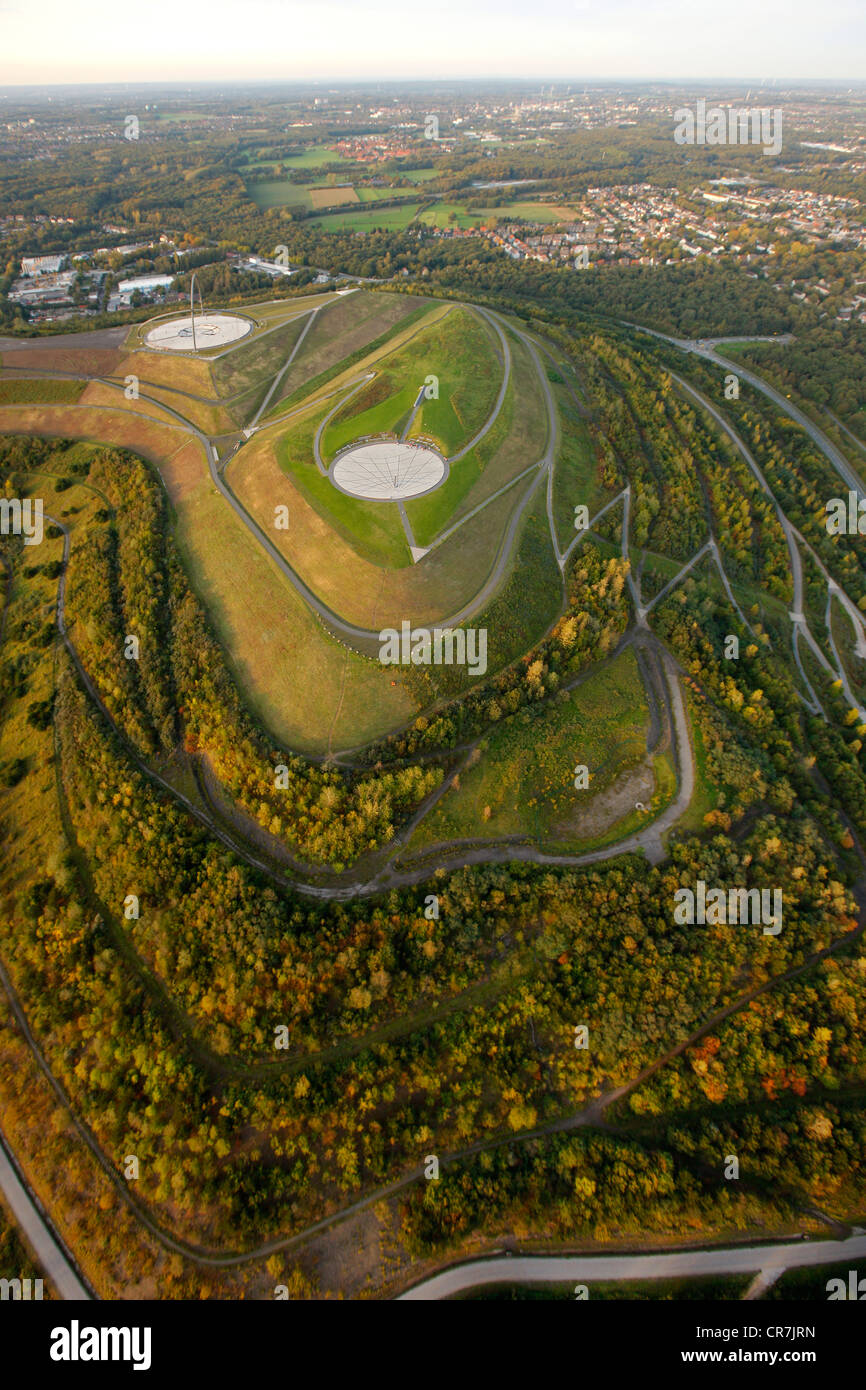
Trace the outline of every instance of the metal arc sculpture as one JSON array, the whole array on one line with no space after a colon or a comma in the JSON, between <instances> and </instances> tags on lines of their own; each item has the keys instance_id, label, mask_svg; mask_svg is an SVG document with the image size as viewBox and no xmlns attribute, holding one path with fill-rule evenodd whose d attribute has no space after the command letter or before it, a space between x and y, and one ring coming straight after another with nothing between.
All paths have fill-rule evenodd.
<instances>
[{"instance_id":1,"label":"metal arc sculpture","mask_svg":"<svg viewBox=\"0 0 866 1390\"><path fill-rule=\"evenodd\" d=\"M191 282L190 291L190 310L192 333L193 351L196 351L195 324L195 312L194 297L196 286L196 275L193 271ZM203 315L203 299L199 288L199 305L200 311Z\"/></svg>"}]
</instances>

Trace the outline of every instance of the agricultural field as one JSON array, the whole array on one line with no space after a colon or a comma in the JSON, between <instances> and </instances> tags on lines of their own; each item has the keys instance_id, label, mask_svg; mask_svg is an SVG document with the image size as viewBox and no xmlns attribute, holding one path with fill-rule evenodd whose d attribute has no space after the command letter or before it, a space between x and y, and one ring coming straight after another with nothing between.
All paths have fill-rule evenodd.
<instances>
[{"instance_id":1,"label":"agricultural field","mask_svg":"<svg viewBox=\"0 0 866 1390\"><path fill-rule=\"evenodd\" d=\"M306 186L298 185L287 179L263 180L250 183L247 190L250 198L261 212L274 208L289 207L295 206L307 209L311 206Z\"/></svg>"},{"instance_id":2,"label":"agricultural field","mask_svg":"<svg viewBox=\"0 0 866 1390\"><path fill-rule=\"evenodd\" d=\"M400 230L410 225L418 214L421 204L411 199L394 206L380 207L374 205L358 211L349 211L309 217L305 224L330 231L351 232L367 232L375 229L392 230Z\"/></svg>"},{"instance_id":3,"label":"agricultural field","mask_svg":"<svg viewBox=\"0 0 866 1390\"><path fill-rule=\"evenodd\" d=\"M309 195L310 205L313 210L318 210L331 207L354 204L359 201L359 195L352 185L330 186L314 187L309 188Z\"/></svg>"},{"instance_id":4,"label":"agricultural field","mask_svg":"<svg viewBox=\"0 0 866 1390\"><path fill-rule=\"evenodd\" d=\"M339 164L347 162L342 154L337 150L324 145L310 145L305 147L300 154L281 157L279 162L297 169L313 169L332 164Z\"/></svg>"}]
</instances>

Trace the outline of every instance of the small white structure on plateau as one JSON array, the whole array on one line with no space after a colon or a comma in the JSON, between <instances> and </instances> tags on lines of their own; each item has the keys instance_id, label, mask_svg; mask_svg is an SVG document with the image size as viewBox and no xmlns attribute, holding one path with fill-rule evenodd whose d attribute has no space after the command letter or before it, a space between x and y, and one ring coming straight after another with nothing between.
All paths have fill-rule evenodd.
<instances>
[{"instance_id":1,"label":"small white structure on plateau","mask_svg":"<svg viewBox=\"0 0 866 1390\"><path fill-rule=\"evenodd\" d=\"M329 469L330 481L341 491L351 496L371 500L402 501L429 493L441 485L448 473L448 463L432 445L409 440L373 439L357 442L339 453Z\"/></svg>"}]
</instances>

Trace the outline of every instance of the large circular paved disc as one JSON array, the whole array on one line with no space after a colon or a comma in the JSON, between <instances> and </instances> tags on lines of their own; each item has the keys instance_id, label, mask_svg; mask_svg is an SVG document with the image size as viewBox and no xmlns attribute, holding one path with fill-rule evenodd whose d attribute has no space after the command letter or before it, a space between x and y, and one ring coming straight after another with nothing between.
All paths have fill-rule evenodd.
<instances>
[{"instance_id":1,"label":"large circular paved disc","mask_svg":"<svg viewBox=\"0 0 866 1390\"><path fill-rule=\"evenodd\" d=\"M446 460L430 445L407 442L380 440L355 444L338 455L330 469L331 482L342 492L355 497L373 500L406 500L432 491L442 483L448 471Z\"/></svg>"},{"instance_id":2,"label":"large circular paved disc","mask_svg":"<svg viewBox=\"0 0 866 1390\"><path fill-rule=\"evenodd\" d=\"M248 320L235 315L215 313L195 316L195 351L225 345L238 340L250 332L252 325ZM193 351L193 326L191 316L169 321L158 325L148 331L145 337L145 346L155 349L175 351Z\"/></svg>"}]
</instances>

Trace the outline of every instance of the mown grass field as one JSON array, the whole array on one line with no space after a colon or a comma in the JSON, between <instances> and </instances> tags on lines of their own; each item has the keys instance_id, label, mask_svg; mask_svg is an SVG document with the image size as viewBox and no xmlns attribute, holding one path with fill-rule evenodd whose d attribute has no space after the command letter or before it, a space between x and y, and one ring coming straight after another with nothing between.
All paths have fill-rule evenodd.
<instances>
[{"instance_id":1,"label":"mown grass field","mask_svg":"<svg viewBox=\"0 0 866 1390\"><path fill-rule=\"evenodd\" d=\"M378 228L386 230L400 230L409 225L414 219L421 205L418 201L413 200L400 205L381 208L376 206L357 211L342 212L308 218L305 223L306 226L314 226L333 231L368 231Z\"/></svg>"},{"instance_id":2,"label":"mown grass field","mask_svg":"<svg viewBox=\"0 0 866 1390\"><path fill-rule=\"evenodd\" d=\"M294 168L309 169L322 167L331 164L342 164L348 162L340 152L325 145L316 145L305 148L301 154L280 158L278 162Z\"/></svg>"},{"instance_id":3,"label":"mown grass field","mask_svg":"<svg viewBox=\"0 0 866 1390\"><path fill-rule=\"evenodd\" d=\"M463 204L450 201L437 201L431 206L426 208L419 214L418 221L424 225L442 227L455 226L463 230L488 224L493 225L496 219L496 213L488 211L467 211Z\"/></svg>"},{"instance_id":4,"label":"mown grass field","mask_svg":"<svg viewBox=\"0 0 866 1390\"><path fill-rule=\"evenodd\" d=\"M289 179L257 179L247 183L246 192L261 212L282 207L302 209L308 212L346 205L357 205L362 199L353 185L313 186L298 184Z\"/></svg>"},{"instance_id":5,"label":"mown grass field","mask_svg":"<svg viewBox=\"0 0 866 1390\"><path fill-rule=\"evenodd\" d=\"M372 187L360 186L356 184L355 188L361 203L371 203L386 199L391 199L395 197L405 197L410 196L410 192L404 188L384 186L380 187Z\"/></svg>"},{"instance_id":6,"label":"mown grass field","mask_svg":"<svg viewBox=\"0 0 866 1390\"><path fill-rule=\"evenodd\" d=\"M294 207L309 209L311 205L306 187L294 183L286 178L277 180L250 181L245 188L249 197L260 211L267 211L273 208Z\"/></svg>"},{"instance_id":7,"label":"mown grass field","mask_svg":"<svg viewBox=\"0 0 866 1390\"><path fill-rule=\"evenodd\" d=\"M613 662L557 701L521 711L501 724L482 741L480 761L461 774L458 788L450 790L421 824L412 842L413 848L443 840L477 837L525 836L540 844L562 839L566 826L579 838L581 822L594 797L613 782L617 776L644 756L649 714L636 660L628 649ZM585 763L590 773L589 790L574 789L574 768Z\"/></svg>"},{"instance_id":8,"label":"mown grass field","mask_svg":"<svg viewBox=\"0 0 866 1390\"><path fill-rule=\"evenodd\" d=\"M419 544L428 544L450 523L460 518L543 456L546 443L546 414L537 378L525 347L509 334L512 357L512 375L499 415L488 433L470 452L454 464L444 485L435 492L407 503L407 513Z\"/></svg>"},{"instance_id":9,"label":"mown grass field","mask_svg":"<svg viewBox=\"0 0 866 1390\"><path fill-rule=\"evenodd\" d=\"M500 221L519 219L549 225L559 222L572 222L575 218L575 210L569 205L527 201L523 200L495 207L467 210L462 202L438 202L421 212L419 221L428 225L441 226L455 225L462 228L486 226L493 227Z\"/></svg>"},{"instance_id":10,"label":"mown grass field","mask_svg":"<svg viewBox=\"0 0 866 1390\"><path fill-rule=\"evenodd\" d=\"M446 457L458 451L485 424L495 404L504 368L497 358L490 330L470 311L455 305L439 320L375 363L376 379L358 393L338 412L323 434L323 454L328 461L345 445L364 435L396 431L402 434L421 386L430 374L438 378L438 399L423 400L410 430L410 438L423 433L434 439Z\"/></svg>"}]
</instances>

